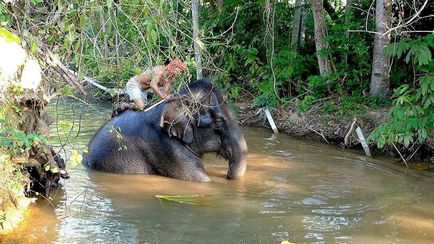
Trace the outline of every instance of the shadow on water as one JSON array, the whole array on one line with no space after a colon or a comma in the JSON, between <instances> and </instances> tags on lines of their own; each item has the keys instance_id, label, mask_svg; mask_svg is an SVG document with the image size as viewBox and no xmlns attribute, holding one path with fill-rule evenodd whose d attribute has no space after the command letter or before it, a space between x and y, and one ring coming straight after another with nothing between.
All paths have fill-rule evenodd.
<instances>
[{"instance_id":1,"label":"shadow on water","mask_svg":"<svg viewBox=\"0 0 434 244\"><path fill-rule=\"evenodd\" d=\"M267 129L243 128L249 148L247 175L241 179L232 181L224 179L228 163L212 154L204 158L206 170L212 180L211 184L183 181L152 175L120 175L86 170L80 166L70 170L72 178L64 183L64 192L60 191L51 201L40 200L32 207L26 222L13 233L2 240L7 243L171 243L280 243L283 239L298 243L430 243L434 242L434 177L421 175L415 171L394 167L392 161L366 158L358 152L342 151L327 145L294 139L285 135L273 135ZM70 142L76 147L84 146L109 112L107 107L100 106L92 112L86 111L82 116L81 133ZM158 200L154 195L197 195L201 195L193 205ZM60 121L68 112L74 103L60 105ZM68 155L70 148L65 148L64 153Z\"/></svg>"}]
</instances>

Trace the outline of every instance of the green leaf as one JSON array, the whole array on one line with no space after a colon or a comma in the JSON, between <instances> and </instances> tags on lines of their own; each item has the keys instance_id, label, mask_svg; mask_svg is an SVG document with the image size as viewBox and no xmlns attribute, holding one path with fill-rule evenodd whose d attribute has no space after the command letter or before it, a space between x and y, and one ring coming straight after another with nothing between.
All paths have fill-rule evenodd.
<instances>
[{"instance_id":1,"label":"green leaf","mask_svg":"<svg viewBox=\"0 0 434 244\"><path fill-rule=\"evenodd\" d=\"M8 42L14 42L20 44L21 44L21 40L18 36L4 28L0 28L0 37L2 37Z\"/></svg>"},{"instance_id":2,"label":"green leaf","mask_svg":"<svg viewBox=\"0 0 434 244\"><path fill-rule=\"evenodd\" d=\"M386 139L384 135L382 135L378 138L377 143L377 147L381 149L382 148L383 148L386 142Z\"/></svg>"},{"instance_id":3,"label":"green leaf","mask_svg":"<svg viewBox=\"0 0 434 244\"><path fill-rule=\"evenodd\" d=\"M0 142L1 142L0 144L7 147L13 147L12 140L6 139L2 139Z\"/></svg>"},{"instance_id":4,"label":"green leaf","mask_svg":"<svg viewBox=\"0 0 434 244\"><path fill-rule=\"evenodd\" d=\"M17 130L17 131L14 132L14 137L15 135L16 139L22 142L26 142L28 141L27 138L26 134L22 131Z\"/></svg>"},{"instance_id":5,"label":"green leaf","mask_svg":"<svg viewBox=\"0 0 434 244\"><path fill-rule=\"evenodd\" d=\"M84 27L86 24L87 17L86 16L84 12L80 14L80 19L79 24L80 22L80 28L84 28Z\"/></svg>"},{"instance_id":6,"label":"green leaf","mask_svg":"<svg viewBox=\"0 0 434 244\"><path fill-rule=\"evenodd\" d=\"M409 63L411 56L412 52L410 51L409 51L406 56L405 61L407 63Z\"/></svg>"},{"instance_id":7,"label":"green leaf","mask_svg":"<svg viewBox=\"0 0 434 244\"><path fill-rule=\"evenodd\" d=\"M427 93L430 85L428 82L424 82L425 78L424 80L422 76L421 78L420 86L422 93L422 94L424 97Z\"/></svg>"},{"instance_id":8,"label":"green leaf","mask_svg":"<svg viewBox=\"0 0 434 244\"><path fill-rule=\"evenodd\" d=\"M109 10L112 6L113 2L113 1L114 0L106 0L106 5Z\"/></svg>"},{"instance_id":9,"label":"green leaf","mask_svg":"<svg viewBox=\"0 0 434 244\"><path fill-rule=\"evenodd\" d=\"M404 137L404 146L407 147L409 146L410 142L413 142L413 138L411 134L406 134Z\"/></svg>"},{"instance_id":10,"label":"green leaf","mask_svg":"<svg viewBox=\"0 0 434 244\"><path fill-rule=\"evenodd\" d=\"M417 51L419 51L418 56L418 61L419 65L424 65L428 64L431 59L431 52L427 46L423 46Z\"/></svg>"},{"instance_id":11,"label":"green leaf","mask_svg":"<svg viewBox=\"0 0 434 244\"><path fill-rule=\"evenodd\" d=\"M70 162L71 167L73 167L73 168L80 164L82 161L82 156L78 151L74 149L74 150L71 151Z\"/></svg>"},{"instance_id":12,"label":"green leaf","mask_svg":"<svg viewBox=\"0 0 434 244\"><path fill-rule=\"evenodd\" d=\"M423 109L428 109L432 103L433 105L434 103L434 96L429 95L431 96L427 97L423 103Z\"/></svg>"},{"instance_id":13,"label":"green leaf","mask_svg":"<svg viewBox=\"0 0 434 244\"><path fill-rule=\"evenodd\" d=\"M69 131L73 126L73 123L71 121L61 120L58 123L59 127L65 132Z\"/></svg>"},{"instance_id":14,"label":"green leaf","mask_svg":"<svg viewBox=\"0 0 434 244\"><path fill-rule=\"evenodd\" d=\"M198 198L206 196L204 195L156 195L155 197L159 199L163 200L185 204L194 205L199 205Z\"/></svg>"},{"instance_id":15,"label":"green leaf","mask_svg":"<svg viewBox=\"0 0 434 244\"><path fill-rule=\"evenodd\" d=\"M424 143L422 142L427 138L428 134L428 133L427 129L423 128L420 131L419 135L418 136L418 140L420 143Z\"/></svg>"},{"instance_id":16,"label":"green leaf","mask_svg":"<svg viewBox=\"0 0 434 244\"><path fill-rule=\"evenodd\" d=\"M36 40L34 38L31 42L31 51L32 53L36 53L37 51L38 45Z\"/></svg>"},{"instance_id":17,"label":"green leaf","mask_svg":"<svg viewBox=\"0 0 434 244\"><path fill-rule=\"evenodd\" d=\"M51 167L50 170L52 173L58 173L59 171L59 169L56 165L55 167Z\"/></svg>"}]
</instances>

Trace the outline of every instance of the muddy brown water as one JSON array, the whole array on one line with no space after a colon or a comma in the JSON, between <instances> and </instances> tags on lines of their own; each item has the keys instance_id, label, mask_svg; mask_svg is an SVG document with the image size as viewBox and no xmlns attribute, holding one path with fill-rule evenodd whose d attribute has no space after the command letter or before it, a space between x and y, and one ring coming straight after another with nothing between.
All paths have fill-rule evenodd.
<instances>
[{"instance_id":1,"label":"muddy brown water","mask_svg":"<svg viewBox=\"0 0 434 244\"><path fill-rule=\"evenodd\" d=\"M372 159L363 156L361 152L342 151L335 147L313 142L298 140L282 134L274 135L269 129L243 128L249 149L247 171L243 179L230 181L223 178L228 166L225 161L212 155L207 155L204 160L207 173L211 176L212 183L189 182L150 175L121 175L91 171L80 166L69 169L72 178L63 182L64 186L49 200L39 200L31 207L23 224L8 236L0 237L1 243L279 243L285 239L295 243L434 243L434 176L396 166L396 162L386 159ZM53 124L51 128L52 141L60 151L62 142L69 144L60 152L67 158L72 148L82 149L110 111L107 106L95 104L92 109L75 102L68 101L50 105L51 113L57 110L60 115L54 120L75 122L71 133ZM197 195L195 205L159 200L155 195Z\"/></svg>"}]
</instances>

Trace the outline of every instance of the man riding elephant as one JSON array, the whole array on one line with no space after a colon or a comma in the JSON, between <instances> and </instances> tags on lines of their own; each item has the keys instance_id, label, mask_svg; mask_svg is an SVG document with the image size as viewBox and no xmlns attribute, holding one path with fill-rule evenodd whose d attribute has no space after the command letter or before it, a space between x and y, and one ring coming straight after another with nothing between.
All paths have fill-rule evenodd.
<instances>
[{"instance_id":1,"label":"man riding elephant","mask_svg":"<svg viewBox=\"0 0 434 244\"><path fill-rule=\"evenodd\" d=\"M150 89L162 99L169 99L169 92L174 79L187 69L185 65L180 59L175 59L165 66L161 65L149 68L140 74L133 77L126 83L125 91L128 97L127 100L131 100L131 102L122 102L119 107L113 112L112 117L118 115L127 109L138 110L143 110L147 105L147 100L148 90Z\"/></svg>"},{"instance_id":2,"label":"man riding elephant","mask_svg":"<svg viewBox=\"0 0 434 244\"><path fill-rule=\"evenodd\" d=\"M127 111L109 121L99 129L90 141L88 153L84 158L84 163L87 167L98 170L117 173L134 173L157 174L179 179L207 182L211 180L206 174L201 159L205 153L214 152L228 160L229 167L226 175L226 179L233 179L243 176L246 168L247 154L247 146L243 135L235 117L228 104L224 100L222 92L208 80L203 79L192 83L175 96L147 111Z\"/></svg>"}]
</instances>

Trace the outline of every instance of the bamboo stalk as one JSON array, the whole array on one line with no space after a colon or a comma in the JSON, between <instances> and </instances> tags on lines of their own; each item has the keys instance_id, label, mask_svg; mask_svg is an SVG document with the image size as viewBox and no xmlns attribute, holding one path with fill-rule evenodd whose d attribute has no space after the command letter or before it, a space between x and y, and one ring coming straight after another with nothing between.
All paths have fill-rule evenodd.
<instances>
[{"instance_id":1,"label":"bamboo stalk","mask_svg":"<svg viewBox=\"0 0 434 244\"><path fill-rule=\"evenodd\" d=\"M269 110L267 109L269 108L265 108L265 113L269 123L270 123L272 129L274 133L278 134L279 132L276 126Z\"/></svg>"},{"instance_id":2,"label":"bamboo stalk","mask_svg":"<svg viewBox=\"0 0 434 244\"><path fill-rule=\"evenodd\" d=\"M152 109L158 105L168 100L164 99L162 100L161 100L158 102L154 104L148 108L147 108L143 111L146 112Z\"/></svg>"},{"instance_id":3,"label":"bamboo stalk","mask_svg":"<svg viewBox=\"0 0 434 244\"><path fill-rule=\"evenodd\" d=\"M360 127L357 127L356 130L356 132L358 136L359 140L361 143L366 155L370 157L371 157L371 155L369 147L366 142L365 139L365 138Z\"/></svg>"}]
</instances>

